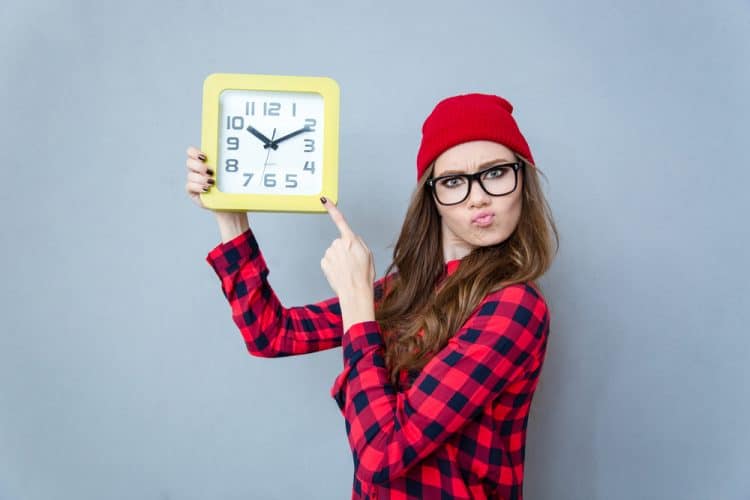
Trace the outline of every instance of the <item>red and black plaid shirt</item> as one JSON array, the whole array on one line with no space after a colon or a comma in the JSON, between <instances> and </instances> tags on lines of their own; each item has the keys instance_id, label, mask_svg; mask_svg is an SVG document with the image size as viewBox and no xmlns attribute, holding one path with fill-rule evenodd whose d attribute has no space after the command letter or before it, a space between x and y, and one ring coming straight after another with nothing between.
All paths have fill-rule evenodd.
<instances>
[{"instance_id":1,"label":"red and black plaid shirt","mask_svg":"<svg viewBox=\"0 0 750 500\"><path fill-rule=\"evenodd\" d=\"M343 414L354 461L353 499L522 499L526 429L531 402L544 361L549 325L548 307L535 285L513 285L488 295L445 347L418 373L401 373L401 388L390 384L384 361L384 343L377 321L359 322L344 333L337 297L313 304L287 308L282 305L268 282L268 269L251 229L231 240L212 249L206 259L217 274L249 353L267 358L303 354L342 346L344 367L330 391ZM374 283L376 303L382 296L383 278ZM447 262L445 276L455 271L459 260Z\"/></svg>"}]
</instances>

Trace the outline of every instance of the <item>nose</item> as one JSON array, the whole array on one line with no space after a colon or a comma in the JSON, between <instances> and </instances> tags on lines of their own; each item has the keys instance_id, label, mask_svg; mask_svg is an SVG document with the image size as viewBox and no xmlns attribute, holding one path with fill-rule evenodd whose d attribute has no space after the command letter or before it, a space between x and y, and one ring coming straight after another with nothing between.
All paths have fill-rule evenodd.
<instances>
[{"instance_id":1,"label":"nose","mask_svg":"<svg viewBox=\"0 0 750 500\"><path fill-rule=\"evenodd\" d=\"M488 203L490 197L479 184L479 183L475 178L469 188L470 190L467 198L469 206L482 206Z\"/></svg>"}]
</instances>

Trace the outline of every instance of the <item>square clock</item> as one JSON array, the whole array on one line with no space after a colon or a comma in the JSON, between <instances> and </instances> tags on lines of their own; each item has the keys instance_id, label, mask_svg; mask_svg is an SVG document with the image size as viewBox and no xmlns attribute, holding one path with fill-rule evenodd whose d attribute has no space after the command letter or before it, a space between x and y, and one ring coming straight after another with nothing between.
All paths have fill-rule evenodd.
<instances>
[{"instance_id":1,"label":"square clock","mask_svg":"<svg viewBox=\"0 0 750 500\"><path fill-rule=\"evenodd\" d=\"M204 205L210 209L224 211L316 212L327 212L320 202L320 197L324 196L336 203L338 191L339 87L333 79L325 77L231 74L214 73L204 80L201 148L207 157L206 163L214 166L215 183L207 192L200 195Z\"/></svg>"}]
</instances>

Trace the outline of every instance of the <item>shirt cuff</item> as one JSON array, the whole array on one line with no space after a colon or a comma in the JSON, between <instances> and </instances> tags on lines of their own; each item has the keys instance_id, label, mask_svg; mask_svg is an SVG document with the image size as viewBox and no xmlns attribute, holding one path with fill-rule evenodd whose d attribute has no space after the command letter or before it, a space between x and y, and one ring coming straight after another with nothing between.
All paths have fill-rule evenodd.
<instances>
[{"instance_id":1,"label":"shirt cuff","mask_svg":"<svg viewBox=\"0 0 750 500\"><path fill-rule=\"evenodd\" d=\"M336 378L329 394L334 398L343 415L344 410L349 376L351 371L356 363L363 357L365 352L369 349L376 349L384 347L384 342L377 321L367 321L353 324L345 333L342 338L342 345L344 360L344 369Z\"/></svg>"},{"instance_id":2,"label":"shirt cuff","mask_svg":"<svg viewBox=\"0 0 750 500\"><path fill-rule=\"evenodd\" d=\"M249 262L253 262L254 267L262 272L268 268L260 251L259 246L251 229L247 230L229 241L219 244L210 251L206 256L206 260L216 273L219 278L223 278L237 271L245 264Z\"/></svg>"},{"instance_id":3,"label":"shirt cuff","mask_svg":"<svg viewBox=\"0 0 750 500\"><path fill-rule=\"evenodd\" d=\"M342 344L345 367L352 366L363 356L364 352L371 348L379 348L385 346L380 329L379 325L376 320L353 323L342 338Z\"/></svg>"}]
</instances>

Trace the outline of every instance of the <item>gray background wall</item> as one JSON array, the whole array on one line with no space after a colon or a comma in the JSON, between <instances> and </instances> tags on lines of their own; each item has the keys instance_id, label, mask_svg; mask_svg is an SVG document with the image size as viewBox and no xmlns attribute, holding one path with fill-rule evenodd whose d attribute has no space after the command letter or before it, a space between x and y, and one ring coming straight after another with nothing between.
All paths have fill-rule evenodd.
<instances>
[{"instance_id":1,"label":"gray background wall","mask_svg":"<svg viewBox=\"0 0 750 500\"><path fill-rule=\"evenodd\" d=\"M749 173L744 140L750 128L750 5L747 1L683 2L442 2L176 2L6 2L0 15L2 196L0 380L0 499L349 499L352 464L342 419L328 391L341 366L340 350L270 361L247 356L214 273L203 259L220 240L212 214L191 204L184 192L184 149L200 141L201 81L210 72L324 75L336 78L342 89L340 207L374 252L379 274L384 271L413 186L415 157L422 120L441 97L470 91L493 92L509 97L547 181L544 185L562 234L560 254L542 283L553 314L548 356L529 422L525 494L530 500L627 499L750 499L750 432L747 229ZM271 269L271 282L286 305L304 304L331 296L318 262L337 231L326 215L251 214L250 220Z\"/></svg>"}]
</instances>

